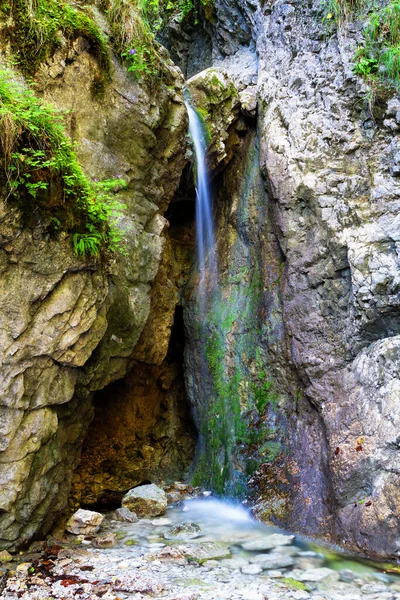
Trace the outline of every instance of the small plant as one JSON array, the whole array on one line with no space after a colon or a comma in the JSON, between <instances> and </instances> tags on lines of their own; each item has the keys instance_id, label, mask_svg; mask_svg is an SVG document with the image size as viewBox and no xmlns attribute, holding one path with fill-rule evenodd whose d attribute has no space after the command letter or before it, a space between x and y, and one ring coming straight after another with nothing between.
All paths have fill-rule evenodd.
<instances>
[{"instance_id":1,"label":"small plant","mask_svg":"<svg viewBox=\"0 0 400 600\"><path fill-rule=\"evenodd\" d=\"M139 77L142 75L157 75L158 70L154 63L154 57L146 45L137 45L136 48L131 48L122 53L121 56L126 62L128 71Z\"/></svg>"},{"instance_id":2,"label":"small plant","mask_svg":"<svg viewBox=\"0 0 400 600\"><path fill-rule=\"evenodd\" d=\"M78 254L95 254L102 246L111 250L123 250L118 221L124 207L115 194L127 185L122 179L91 183L85 176L75 154L71 143L65 133L61 113L52 107L41 102L30 89L22 85L8 69L0 72L0 139L3 152L0 159L0 166L8 191L8 198L17 204L21 211L23 220L27 222L34 218L41 218L51 230L75 231L73 238L75 250Z\"/></svg>"}]
</instances>

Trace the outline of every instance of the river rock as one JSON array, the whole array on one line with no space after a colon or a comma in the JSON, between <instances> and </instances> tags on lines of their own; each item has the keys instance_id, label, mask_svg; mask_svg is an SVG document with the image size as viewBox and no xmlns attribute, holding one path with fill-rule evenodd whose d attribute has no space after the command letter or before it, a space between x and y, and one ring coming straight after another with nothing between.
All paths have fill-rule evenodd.
<instances>
[{"instance_id":1,"label":"river rock","mask_svg":"<svg viewBox=\"0 0 400 600\"><path fill-rule=\"evenodd\" d=\"M184 522L174 526L170 529L164 534L164 538L168 540L188 540L197 538L204 534L202 534L200 526L194 523L190 522Z\"/></svg>"},{"instance_id":2,"label":"river rock","mask_svg":"<svg viewBox=\"0 0 400 600\"><path fill-rule=\"evenodd\" d=\"M128 508L126 507L121 507L112 513L112 518L115 520L123 522L128 522L130 523L138 521L138 519L137 515Z\"/></svg>"},{"instance_id":3,"label":"river rock","mask_svg":"<svg viewBox=\"0 0 400 600\"><path fill-rule=\"evenodd\" d=\"M67 522L65 529L69 532L76 535L82 534L83 535L90 535L98 532L105 517L100 513L83 509L80 509L74 513Z\"/></svg>"},{"instance_id":4,"label":"river rock","mask_svg":"<svg viewBox=\"0 0 400 600\"><path fill-rule=\"evenodd\" d=\"M116 535L112 533L105 534L107 535L97 537L92 540L92 545L97 548L109 548L113 547L117 545L117 537Z\"/></svg>"},{"instance_id":5,"label":"river rock","mask_svg":"<svg viewBox=\"0 0 400 600\"><path fill-rule=\"evenodd\" d=\"M165 492L155 484L147 484L132 489L122 498L122 506L131 509L140 517L150 517L157 516L164 513L167 507L167 500Z\"/></svg>"},{"instance_id":6,"label":"river rock","mask_svg":"<svg viewBox=\"0 0 400 600\"><path fill-rule=\"evenodd\" d=\"M203 542L205 543L178 546L177 549L191 561L201 564L209 560L218 560L232 556L228 545L221 542Z\"/></svg>"},{"instance_id":7,"label":"river rock","mask_svg":"<svg viewBox=\"0 0 400 600\"><path fill-rule=\"evenodd\" d=\"M278 533L248 542L242 543L242 548L249 551L257 551L261 552L272 549L276 547L281 546L290 545L295 536L291 535L277 534Z\"/></svg>"},{"instance_id":8,"label":"river rock","mask_svg":"<svg viewBox=\"0 0 400 600\"><path fill-rule=\"evenodd\" d=\"M249 564L241 568L241 572L244 574L253 575L257 575L263 571L261 570L263 570L261 566L256 564Z\"/></svg>"},{"instance_id":9,"label":"river rock","mask_svg":"<svg viewBox=\"0 0 400 600\"><path fill-rule=\"evenodd\" d=\"M292 576L297 579L301 581L314 582L318 583L329 577L330 578L335 581L339 580L340 574L326 567L322 567L320 568L313 568L305 570L306 571L298 570L294 571Z\"/></svg>"},{"instance_id":10,"label":"river rock","mask_svg":"<svg viewBox=\"0 0 400 600\"><path fill-rule=\"evenodd\" d=\"M12 556L8 551L4 550L0 552L0 562L9 562L12 560Z\"/></svg>"},{"instance_id":11,"label":"river rock","mask_svg":"<svg viewBox=\"0 0 400 600\"><path fill-rule=\"evenodd\" d=\"M272 553L268 554L259 554L249 559L251 563L260 565L264 569L276 569L288 567L293 565L295 561L292 557L276 553Z\"/></svg>"}]
</instances>

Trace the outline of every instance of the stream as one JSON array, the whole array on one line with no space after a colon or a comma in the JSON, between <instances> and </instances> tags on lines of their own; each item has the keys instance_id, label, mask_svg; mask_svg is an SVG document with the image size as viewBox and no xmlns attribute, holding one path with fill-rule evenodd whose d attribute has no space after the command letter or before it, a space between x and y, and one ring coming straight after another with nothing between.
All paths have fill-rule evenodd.
<instances>
[{"instance_id":1,"label":"stream","mask_svg":"<svg viewBox=\"0 0 400 600\"><path fill-rule=\"evenodd\" d=\"M7 574L0 579L0 597L5 600L46 600L76 598L83 600L118 600L160 598L171 600L282 600L290 598L296 600L357 600L361 598L385 600L400 599L400 578L394 573L385 573L381 565L364 562L341 552L321 547L305 539L255 521L241 505L206 497L198 499L187 499L178 505L169 507L163 516L149 519L144 518L132 523L116 521L112 512L106 516L98 536L105 543L114 537L115 546L108 548L96 548L96 538L63 534L49 538L45 547L41 543L30 554L20 555Z\"/></svg>"}]
</instances>

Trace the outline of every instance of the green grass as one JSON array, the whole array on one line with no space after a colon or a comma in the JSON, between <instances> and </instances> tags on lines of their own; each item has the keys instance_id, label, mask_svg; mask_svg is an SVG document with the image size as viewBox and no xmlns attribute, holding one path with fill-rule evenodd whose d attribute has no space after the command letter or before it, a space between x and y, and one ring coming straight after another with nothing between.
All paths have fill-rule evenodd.
<instances>
[{"instance_id":1,"label":"green grass","mask_svg":"<svg viewBox=\"0 0 400 600\"><path fill-rule=\"evenodd\" d=\"M372 87L384 86L398 90L400 86L400 0L391 0L383 6L373 0L326 0L323 5L323 21L327 24L331 23L340 28L346 22L352 19L361 19L364 23L364 44L358 47L354 57L353 72L366 80Z\"/></svg>"},{"instance_id":2,"label":"green grass","mask_svg":"<svg viewBox=\"0 0 400 600\"><path fill-rule=\"evenodd\" d=\"M19 206L24 224L41 221L54 233L61 230L73 233L73 242L76 253L81 255L98 253L103 246L113 250L122 249L122 240L117 223L123 207L115 193L127 184L121 180L97 183L88 181L82 170L70 141L65 132L61 113L38 99L30 89L22 84L10 70L2 69L0 73L0 137L2 152L0 159L0 172L7 189L7 199Z\"/></svg>"}]
</instances>

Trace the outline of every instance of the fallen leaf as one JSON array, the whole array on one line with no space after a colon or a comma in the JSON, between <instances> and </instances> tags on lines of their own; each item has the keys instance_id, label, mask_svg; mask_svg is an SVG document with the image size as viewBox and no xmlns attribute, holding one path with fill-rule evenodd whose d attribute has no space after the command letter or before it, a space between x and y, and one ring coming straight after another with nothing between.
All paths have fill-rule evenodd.
<instances>
[{"instance_id":1,"label":"fallen leaf","mask_svg":"<svg viewBox=\"0 0 400 600\"><path fill-rule=\"evenodd\" d=\"M359 452L363 450L361 449L363 449L361 445L359 445L356 447L356 451Z\"/></svg>"}]
</instances>

